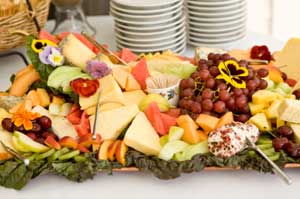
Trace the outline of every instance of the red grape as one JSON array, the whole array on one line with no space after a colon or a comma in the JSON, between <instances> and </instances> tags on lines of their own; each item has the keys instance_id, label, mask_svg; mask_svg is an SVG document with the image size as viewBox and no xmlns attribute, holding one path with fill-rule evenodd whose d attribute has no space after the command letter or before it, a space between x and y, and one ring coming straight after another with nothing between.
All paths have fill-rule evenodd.
<instances>
[{"instance_id":1,"label":"red grape","mask_svg":"<svg viewBox=\"0 0 300 199\"><path fill-rule=\"evenodd\" d=\"M240 108L239 109L240 112L245 113L249 113L250 111L250 109L247 103L246 105Z\"/></svg>"},{"instance_id":2,"label":"red grape","mask_svg":"<svg viewBox=\"0 0 300 199\"><path fill-rule=\"evenodd\" d=\"M221 58L221 59L225 61L230 59L232 57L228 54L226 53L222 55Z\"/></svg>"},{"instance_id":3,"label":"red grape","mask_svg":"<svg viewBox=\"0 0 300 199\"><path fill-rule=\"evenodd\" d=\"M213 106L213 110L218 113L224 113L226 110L226 106L225 102L221 101L216 101L218 102L215 102Z\"/></svg>"},{"instance_id":4,"label":"red grape","mask_svg":"<svg viewBox=\"0 0 300 199\"><path fill-rule=\"evenodd\" d=\"M287 77L286 73L282 72L281 71L281 76L284 81L288 80L287 79Z\"/></svg>"},{"instance_id":5,"label":"red grape","mask_svg":"<svg viewBox=\"0 0 300 199\"><path fill-rule=\"evenodd\" d=\"M238 108L241 108L247 105L248 100L246 96L244 95L242 95L240 96L235 99L236 105Z\"/></svg>"},{"instance_id":6,"label":"red grape","mask_svg":"<svg viewBox=\"0 0 300 199\"><path fill-rule=\"evenodd\" d=\"M214 78L211 78L207 79L207 80L205 84L206 87L209 88L214 88L215 84L215 82Z\"/></svg>"},{"instance_id":7,"label":"red grape","mask_svg":"<svg viewBox=\"0 0 300 199\"><path fill-rule=\"evenodd\" d=\"M248 80L246 84L247 89L252 90L250 91L255 91L256 87L260 84L256 84L258 83L254 80Z\"/></svg>"},{"instance_id":8,"label":"red grape","mask_svg":"<svg viewBox=\"0 0 300 199\"><path fill-rule=\"evenodd\" d=\"M300 90L296 90L292 93L295 95L296 99L300 99Z\"/></svg>"},{"instance_id":9,"label":"red grape","mask_svg":"<svg viewBox=\"0 0 300 199\"><path fill-rule=\"evenodd\" d=\"M180 92L180 95L183 97L192 97L194 94L194 90L191 88L187 88L183 90Z\"/></svg>"},{"instance_id":10,"label":"red grape","mask_svg":"<svg viewBox=\"0 0 300 199\"><path fill-rule=\"evenodd\" d=\"M14 130L21 132L24 132L22 133L26 132L26 131L23 125L19 126L14 126Z\"/></svg>"},{"instance_id":11,"label":"red grape","mask_svg":"<svg viewBox=\"0 0 300 199\"><path fill-rule=\"evenodd\" d=\"M40 133L42 129L41 125L37 123L33 122L32 125L32 129L30 130L34 133Z\"/></svg>"},{"instance_id":12,"label":"red grape","mask_svg":"<svg viewBox=\"0 0 300 199\"><path fill-rule=\"evenodd\" d=\"M189 99L181 99L179 103L180 107L186 109L190 109L191 104L192 106L193 101Z\"/></svg>"},{"instance_id":13,"label":"red grape","mask_svg":"<svg viewBox=\"0 0 300 199\"><path fill-rule=\"evenodd\" d=\"M221 56L220 54L214 54L213 59L215 61L216 61L220 60Z\"/></svg>"},{"instance_id":14,"label":"red grape","mask_svg":"<svg viewBox=\"0 0 300 199\"><path fill-rule=\"evenodd\" d=\"M299 152L300 148L299 145L295 144L291 142L289 142L285 144L284 147L285 150L288 155L292 157L297 157L299 156Z\"/></svg>"},{"instance_id":15,"label":"red grape","mask_svg":"<svg viewBox=\"0 0 300 199\"><path fill-rule=\"evenodd\" d=\"M232 96L230 99L226 101L226 105L229 110L234 110L236 108L235 105L235 100Z\"/></svg>"},{"instance_id":16,"label":"red grape","mask_svg":"<svg viewBox=\"0 0 300 199\"><path fill-rule=\"evenodd\" d=\"M220 74L220 72L217 66L213 66L209 68L209 71L212 76L215 77Z\"/></svg>"},{"instance_id":17,"label":"red grape","mask_svg":"<svg viewBox=\"0 0 300 199\"><path fill-rule=\"evenodd\" d=\"M242 89L242 90L245 96L248 96L249 92L250 91L246 88Z\"/></svg>"},{"instance_id":18,"label":"red grape","mask_svg":"<svg viewBox=\"0 0 300 199\"><path fill-rule=\"evenodd\" d=\"M200 71L199 72L199 76L201 80L202 81L206 81L209 77L210 75L209 70L205 69Z\"/></svg>"},{"instance_id":19,"label":"red grape","mask_svg":"<svg viewBox=\"0 0 300 199\"><path fill-rule=\"evenodd\" d=\"M25 134L33 140L36 140L37 139L37 135L36 134L32 132L29 132Z\"/></svg>"},{"instance_id":20,"label":"red grape","mask_svg":"<svg viewBox=\"0 0 300 199\"><path fill-rule=\"evenodd\" d=\"M209 53L207 58L209 59L207 60L213 60L214 59L214 55L216 54L213 53Z\"/></svg>"},{"instance_id":21,"label":"red grape","mask_svg":"<svg viewBox=\"0 0 300 199\"><path fill-rule=\"evenodd\" d=\"M206 88L202 91L202 96L201 94L202 99L212 99L214 94L214 93L211 89L207 88Z\"/></svg>"},{"instance_id":22,"label":"red grape","mask_svg":"<svg viewBox=\"0 0 300 199\"><path fill-rule=\"evenodd\" d=\"M240 114L234 119L237 121L244 123L248 121L249 117L249 115L247 114Z\"/></svg>"},{"instance_id":23,"label":"red grape","mask_svg":"<svg viewBox=\"0 0 300 199\"><path fill-rule=\"evenodd\" d=\"M205 111L211 111L213 108L213 103L211 99L204 99L202 102L202 109Z\"/></svg>"},{"instance_id":24,"label":"red grape","mask_svg":"<svg viewBox=\"0 0 300 199\"><path fill-rule=\"evenodd\" d=\"M253 70L249 68L248 71L248 76L242 78L245 80L249 80L253 79L254 75L254 74Z\"/></svg>"},{"instance_id":25,"label":"red grape","mask_svg":"<svg viewBox=\"0 0 300 199\"><path fill-rule=\"evenodd\" d=\"M216 83L219 85L216 87L220 90L226 90L227 89L227 85L224 83L219 83L221 84Z\"/></svg>"},{"instance_id":26,"label":"red grape","mask_svg":"<svg viewBox=\"0 0 300 199\"><path fill-rule=\"evenodd\" d=\"M243 90L239 88L234 88L233 91L234 96L237 97L242 95L243 94Z\"/></svg>"},{"instance_id":27,"label":"red grape","mask_svg":"<svg viewBox=\"0 0 300 199\"><path fill-rule=\"evenodd\" d=\"M13 132L14 130L14 124L10 118L4 118L1 123L3 129L8 130L6 131Z\"/></svg>"},{"instance_id":28,"label":"red grape","mask_svg":"<svg viewBox=\"0 0 300 199\"><path fill-rule=\"evenodd\" d=\"M196 98L195 96L195 101L201 103L202 101L202 96L197 96Z\"/></svg>"},{"instance_id":29,"label":"red grape","mask_svg":"<svg viewBox=\"0 0 300 199\"><path fill-rule=\"evenodd\" d=\"M208 63L206 62L208 61L204 59L200 59L198 63L199 65L204 64Z\"/></svg>"},{"instance_id":30,"label":"red grape","mask_svg":"<svg viewBox=\"0 0 300 199\"><path fill-rule=\"evenodd\" d=\"M187 80L186 78L186 82L187 86L186 84L187 88L194 88L195 86L195 82L192 78L188 78Z\"/></svg>"},{"instance_id":31,"label":"red grape","mask_svg":"<svg viewBox=\"0 0 300 199\"><path fill-rule=\"evenodd\" d=\"M260 80L259 89L266 89L268 86L268 82L266 80L262 79Z\"/></svg>"},{"instance_id":32,"label":"red grape","mask_svg":"<svg viewBox=\"0 0 300 199\"><path fill-rule=\"evenodd\" d=\"M274 138L272 141L273 146L275 150L275 151L279 151L283 149L288 145L285 144L289 143L289 140L287 138L283 137L281 138Z\"/></svg>"},{"instance_id":33,"label":"red grape","mask_svg":"<svg viewBox=\"0 0 300 199\"><path fill-rule=\"evenodd\" d=\"M193 102L191 108L190 108L192 112L197 114L201 113L202 109L201 104L197 102Z\"/></svg>"},{"instance_id":34,"label":"red grape","mask_svg":"<svg viewBox=\"0 0 300 199\"><path fill-rule=\"evenodd\" d=\"M265 77L267 77L269 75L269 71L265 68L262 68L257 71L257 75L262 78Z\"/></svg>"},{"instance_id":35,"label":"red grape","mask_svg":"<svg viewBox=\"0 0 300 199\"><path fill-rule=\"evenodd\" d=\"M293 134L294 134L292 128L286 125L279 127L277 130L280 135L287 138L292 138Z\"/></svg>"},{"instance_id":36,"label":"red grape","mask_svg":"<svg viewBox=\"0 0 300 199\"><path fill-rule=\"evenodd\" d=\"M231 96L230 95L228 91L226 90L221 90L219 93L219 98L220 100L225 102L230 99Z\"/></svg>"},{"instance_id":37,"label":"red grape","mask_svg":"<svg viewBox=\"0 0 300 199\"><path fill-rule=\"evenodd\" d=\"M195 71L195 72L191 74L191 78L194 79L194 80L199 78L200 74L200 72L199 71Z\"/></svg>"},{"instance_id":38,"label":"red grape","mask_svg":"<svg viewBox=\"0 0 300 199\"><path fill-rule=\"evenodd\" d=\"M40 124L43 129L46 130L50 128L51 128L52 124L52 122L50 118L46 116L41 116L41 117L37 119L37 123Z\"/></svg>"},{"instance_id":39,"label":"red grape","mask_svg":"<svg viewBox=\"0 0 300 199\"><path fill-rule=\"evenodd\" d=\"M210 67L214 65L214 62L212 60L208 60L207 63L208 67Z\"/></svg>"},{"instance_id":40,"label":"red grape","mask_svg":"<svg viewBox=\"0 0 300 199\"><path fill-rule=\"evenodd\" d=\"M248 64L249 63L245 60L240 60L238 63L240 67L244 67L247 68Z\"/></svg>"}]
</instances>

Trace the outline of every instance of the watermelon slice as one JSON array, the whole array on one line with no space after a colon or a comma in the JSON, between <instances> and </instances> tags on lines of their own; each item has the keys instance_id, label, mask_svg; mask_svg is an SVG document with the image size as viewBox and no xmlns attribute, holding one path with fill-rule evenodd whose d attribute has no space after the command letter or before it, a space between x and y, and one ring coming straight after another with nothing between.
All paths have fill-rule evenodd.
<instances>
[{"instance_id":1,"label":"watermelon slice","mask_svg":"<svg viewBox=\"0 0 300 199\"><path fill-rule=\"evenodd\" d=\"M160 110L158 106L155 102L152 102L144 111L148 119L156 131L159 135L164 135L168 133L169 132L165 129L163 121L161 115Z\"/></svg>"},{"instance_id":2,"label":"watermelon slice","mask_svg":"<svg viewBox=\"0 0 300 199\"><path fill-rule=\"evenodd\" d=\"M74 36L84 44L91 50L96 54L97 54L101 51L97 48L82 35L77 33L72 33ZM70 32L64 32L60 33L57 37L61 40L63 40L66 36L70 34Z\"/></svg>"},{"instance_id":3,"label":"watermelon slice","mask_svg":"<svg viewBox=\"0 0 300 199\"><path fill-rule=\"evenodd\" d=\"M40 30L38 37L40 39L45 39L51 41L56 44L60 43L59 42L59 40L58 40L52 35L48 32L46 30L42 29L43 30Z\"/></svg>"},{"instance_id":4,"label":"watermelon slice","mask_svg":"<svg viewBox=\"0 0 300 199\"><path fill-rule=\"evenodd\" d=\"M80 123L81 119L82 111L81 111L79 106L78 104L74 104L72 107L70 112L66 117L71 124L76 125Z\"/></svg>"},{"instance_id":5,"label":"watermelon slice","mask_svg":"<svg viewBox=\"0 0 300 199\"><path fill-rule=\"evenodd\" d=\"M176 118L168 115L164 113L161 113L161 118L163 122L164 126L164 129L168 132L170 131L168 130L172 127L170 126L175 126L176 124Z\"/></svg>"},{"instance_id":6,"label":"watermelon slice","mask_svg":"<svg viewBox=\"0 0 300 199\"><path fill-rule=\"evenodd\" d=\"M123 48L120 54L120 58L126 62L127 63L134 61L138 58L138 56L132 52L127 48Z\"/></svg>"},{"instance_id":7,"label":"watermelon slice","mask_svg":"<svg viewBox=\"0 0 300 199\"><path fill-rule=\"evenodd\" d=\"M85 111L84 111L81 116L80 123L75 125L74 126L75 130L76 130L79 137L81 137L87 134L91 133L90 128L90 124L88 116Z\"/></svg>"},{"instance_id":8,"label":"watermelon slice","mask_svg":"<svg viewBox=\"0 0 300 199\"><path fill-rule=\"evenodd\" d=\"M146 89L146 80L149 76L149 72L147 66L146 58L142 58L132 70L131 72L134 77L139 83L141 85L142 89Z\"/></svg>"}]
</instances>

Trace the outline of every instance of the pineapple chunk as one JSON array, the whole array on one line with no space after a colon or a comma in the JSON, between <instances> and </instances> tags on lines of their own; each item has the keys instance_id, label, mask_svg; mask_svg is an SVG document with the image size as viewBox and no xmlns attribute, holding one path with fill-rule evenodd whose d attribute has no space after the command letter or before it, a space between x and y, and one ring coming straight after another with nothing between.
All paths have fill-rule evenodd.
<instances>
[{"instance_id":1,"label":"pineapple chunk","mask_svg":"<svg viewBox=\"0 0 300 199\"><path fill-rule=\"evenodd\" d=\"M259 130L264 131L269 131L271 130L271 126L270 122L267 118L265 114L266 113L259 113L255 115L250 118L248 122L254 124Z\"/></svg>"},{"instance_id":2,"label":"pineapple chunk","mask_svg":"<svg viewBox=\"0 0 300 199\"><path fill-rule=\"evenodd\" d=\"M282 101L280 100L277 100L273 101L273 102L266 111L267 112L265 112L268 119L272 119L280 117L279 116L278 109Z\"/></svg>"},{"instance_id":3,"label":"pineapple chunk","mask_svg":"<svg viewBox=\"0 0 300 199\"><path fill-rule=\"evenodd\" d=\"M271 91L265 90L258 90L260 91L255 92L252 97L252 100L254 104L269 104L273 102L274 100L278 99L278 94L275 93Z\"/></svg>"},{"instance_id":4,"label":"pineapple chunk","mask_svg":"<svg viewBox=\"0 0 300 199\"><path fill-rule=\"evenodd\" d=\"M248 103L250 110L252 115L254 115L258 113L264 112L264 109L268 107L270 105L266 104L256 104L249 102L251 103Z\"/></svg>"},{"instance_id":5,"label":"pineapple chunk","mask_svg":"<svg viewBox=\"0 0 300 199\"><path fill-rule=\"evenodd\" d=\"M278 128L285 125L285 121L282 120L277 118L276 121L276 128Z\"/></svg>"}]
</instances>

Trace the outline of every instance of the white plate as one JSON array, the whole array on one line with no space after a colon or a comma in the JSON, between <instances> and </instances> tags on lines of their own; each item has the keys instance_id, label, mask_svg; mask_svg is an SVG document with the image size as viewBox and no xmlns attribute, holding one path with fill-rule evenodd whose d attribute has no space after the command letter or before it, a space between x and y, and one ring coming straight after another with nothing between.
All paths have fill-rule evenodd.
<instances>
[{"instance_id":1,"label":"white plate","mask_svg":"<svg viewBox=\"0 0 300 199\"><path fill-rule=\"evenodd\" d=\"M208 12L221 12L227 10L234 10L241 9L241 8L246 6L247 2L245 1L241 1L241 2L230 5L224 6L217 7L219 6L207 7L205 7L194 5L187 4L188 11L189 10L193 11Z\"/></svg>"},{"instance_id":2,"label":"white plate","mask_svg":"<svg viewBox=\"0 0 300 199\"><path fill-rule=\"evenodd\" d=\"M246 33L245 32L238 35L232 37L216 39L208 38L202 38L190 37L189 35L188 39L189 41L199 43L216 44L222 43L226 43L241 39L242 37L243 39L246 35Z\"/></svg>"},{"instance_id":3,"label":"white plate","mask_svg":"<svg viewBox=\"0 0 300 199\"><path fill-rule=\"evenodd\" d=\"M206 33L219 33L232 31L238 29L244 28L246 25L246 23L242 23L232 26L221 26L213 28L205 26L201 27L200 26L196 27L190 26L188 27L190 31L191 30L195 32Z\"/></svg>"},{"instance_id":4,"label":"white plate","mask_svg":"<svg viewBox=\"0 0 300 199\"><path fill-rule=\"evenodd\" d=\"M184 29L181 30L177 32L174 33L176 34L171 34L171 35L169 34L165 36L154 38L146 38L142 36L139 38L132 38L123 36L120 34L116 34L116 37L125 41L127 41L135 43L144 43L151 42L164 41L172 39L180 35L184 31L186 30Z\"/></svg>"},{"instance_id":5,"label":"white plate","mask_svg":"<svg viewBox=\"0 0 300 199\"><path fill-rule=\"evenodd\" d=\"M154 48L157 47L161 47L171 45L171 44L181 42L179 41L184 40L186 39L186 35L184 31L179 35L179 36L171 40L167 40L163 42L159 41L148 43L147 44L145 43L142 44L133 42L128 42L128 41L117 38L116 37L116 42L125 46L129 47L133 47L133 48L137 47L142 46L146 48L150 47Z\"/></svg>"},{"instance_id":6,"label":"white plate","mask_svg":"<svg viewBox=\"0 0 300 199\"><path fill-rule=\"evenodd\" d=\"M246 12L242 12L240 13L239 13L235 15L222 17L216 18L199 17L192 16L188 16L188 20L191 21L199 22L212 23L217 23L222 21L222 22L235 20L240 18L243 17L247 16L247 13Z\"/></svg>"},{"instance_id":7,"label":"white plate","mask_svg":"<svg viewBox=\"0 0 300 199\"><path fill-rule=\"evenodd\" d=\"M179 6L182 6L183 2L183 0L181 0L176 3L176 4L163 8L154 9L148 10L136 10L128 9L120 7L117 5L112 1L110 1L110 7L118 11L123 13L135 15L137 14L147 15L158 14L168 12L172 10L173 10Z\"/></svg>"},{"instance_id":8,"label":"white plate","mask_svg":"<svg viewBox=\"0 0 300 199\"><path fill-rule=\"evenodd\" d=\"M190 32L188 32L190 36L192 36L202 38L215 38L226 37L230 37L232 36L241 34L242 32L246 32L247 28L245 27L246 28L238 29L234 30L234 31L219 33L204 33L194 32L190 30L188 31Z\"/></svg>"},{"instance_id":9,"label":"white plate","mask_svg":"<svg viewBox=\"0 0 300 199\"><path fill-rule=\"evenodd\" d=\"M230 42L225 43L213 44L209 43L193 42L189 40L186 42L190 45L197 47L210 47L223 48L225 49L230 46L237 43L238 42L242 39L242 38L238 40L234 40Z\"/></svg>"},{"instance_id":10,"label":"white plate","mask_svg":"<svg viewBox=\"0 0 300 199\"><path fill-rule=\"evenodd\" d=\"M242 13L246 12L247 8L245 5L243 8L234 10L230 10L219 12L213 13L215 12L197 12L189 10L188 9L187 13L189 16L202 17L207 17L218 18L222 17L231 16Z\"/></svg>"},{"instance_id":11,"label":"white plate","mask_svg":"<svg viewBox=\"0 0 300 199\"><path fill-rule=\"evenodd\" d=\"M224 6L236 3L241 2L241 0L235 0L219 1L211 1L207 2L203 1L191 0L187 0L187 4L189 4L199 6Z\"/></svg>"},{"instance_id":12,"label":"white plate","mask_svg":"<svg viewBox=\"0 0 300 199\"><path fill-rule=\"evenodd\" d=\"M172 22L174 22L178 18L182 16L182 12L179 12L179 13L172 17L167 19L165 19L154 21L146 21L134 22L126 20L120 19L118 17L114 17L114 20L120 23L126 24L130 26L147 27L160 24L166 24Z\"/></svg>"},{"instance_id":13,"label":"white plate","mask_svg":"<svg viewBox=\"0 0 300 199\"><path fill-rule=\"evenodd\" d=\"M156 48L144 48L146 47L138 48L133 48L127 47L118 43L117 42L117 47L122 49L123 48L128 48L133 51L136 52L142 53L145 52L156 52L160 51L171 50L175 48L176 49L186 43L186 40L183 40L175 44L173 44L169 46L160 47Z\"/></svg>"},{"instance_id":14,"label":"white plate","mask_svg":"<svg viewBox=\"0 0 300 199\"><path fill-rule=\"evenodd\" d=\"M181 0L113 0L117 5L127 7L134 9L138 9L142 8L143 9L148 8L146 9L151 9L154 7L166 6L170 6L170 4L173 4Z\"/></svg>"},{"instance_id":15,"label":"white plate","mask_svg":"<svg viewBox=\"0 0 300 199\"><path fill-rule=\"evenodd\" d=\"M112 8L110 10L111 14L116 17L120 19L124 19L125 20L134 22L138 21L148 21L171 18L173 16L177 13L184 9L180 6L177 7L177 8L168 12L166 12L162 14L144 15L135 15L125 14L117 11Z\"/></svg>"},{"instance_id":16,"label":"white plate","mask_svg":"<svg viewBox=\"0 0 300 199\"><path fill-rule=\"evenodd\" d=\"M171 23L167 23L163 25L159 25L146 27L136 27L132 26L124 25L121 23L116 22L115 25L118 27L124 29L122 30L126 30L138 32L147 32L160 31L164 30L178 26L185 21L185 17L183 14L183 17L178 20L175 21Z\"/></svg>"},{"instance_id":17,"label":"white plate","mask_svg":"<svg viewBox=\"0 0 300 199\"><path fill-rule=\"evenodd\" d=\"M129 36L144 37L148 36L149 37L153 36L153 37L158 35L159 36L163 36L161 35L175 33L179 30L178 29L182 30L185 25L186 24L182 23L177 26L168 29L164 29L163 31L144 32L138 32L130 31L119 28L116 25L115 30L119 33L125 34L123 35L125 36Z\"/></svg>"},{"instance_id":18,"label":"white plate","mask_svg":"<svg viewBox=\"0 0 300 199\"><path fill-rule=\"evenodd\" d=\"M192 27L208 27L206 28L212 27L216 27L216 28L224 26L230 26L234 25L238 23L240 24L241 23L246 23L247 19L247 16L245 16L241 18L236 19L238 20L233 20L225 22L208 23L202 22L188 21L188 25Z\"/></svg>"}]
</instances>

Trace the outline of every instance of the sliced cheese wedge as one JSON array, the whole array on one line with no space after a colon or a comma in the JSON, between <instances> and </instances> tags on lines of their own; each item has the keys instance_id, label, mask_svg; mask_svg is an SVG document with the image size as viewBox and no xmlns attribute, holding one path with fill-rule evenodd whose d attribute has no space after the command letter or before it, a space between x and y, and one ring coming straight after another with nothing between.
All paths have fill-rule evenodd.
<instances>
[{"instance_id":1,"label":"sliced cheese wedge","mask_svg":"<svg viewBox=\"0 0 300 199\"><path fill-rule=\"evenodd\" d=\"M102 104L109 103L113 103L111 102L117 103L124 104L124 97L121 89L115 80L112 75L108 75L100 79L100 83L101 95L100 102L99 100L100 105Z\"/></svg>"},{"instance_id":2,"label":"sliced cheese wedge","mask_svg":"<svg viewBox=\"0 0 300 199\"><path fill-rule=\"evenodd\" d=\"M136 104L138 107L140 103L146 95L142 90L135 90L137 91L133 91L123 92L123 93L125 100L125 105Z\"/></svg>"},{"instance_id":3,"label":"sliced cheese wedge","mask_svg":"<svg viewBox=\"0 0 300 199\"><path fill-rule=\"evenodd\" d=\"M104 140L108 140L110 139L115 140L130 123L137 114L138 114L139 110L137 105L127 105L129 106L124 106L119 108L107 111L101 112L101 110L98 116L98 122L96 126L96 132L102 136L100 137ZM95 116L91 116L90 118L90 122L92 129L94 122Z\"/></svg>"},{"instance_id":4,"label":"sliced cheese wedge","mask_svg":"<svg viewBox=\"0 0 300 199\"><path fill-rule=\"evenodd\" d=\"M158 135L148 120L146 116L143 112L138 112L140 113L136 116L131 125L128 129L125 135L124 140L125 144L135 149L136 150L148 155L154 155L158 156L160 152L161 148Z\"/></svg>"},{"instance_id":5,"label":"sliced cheese wedge","mask_svg":"<svg viewBox=\"0 0 300 199\"><path fill-rule=\"evenodd\" d=\"M112 71L113 76L122 89L125 89L128 77L130 73L126 71L120 67L116 67L118 68L113 68Z\"/></svg>"}]
</instances>

